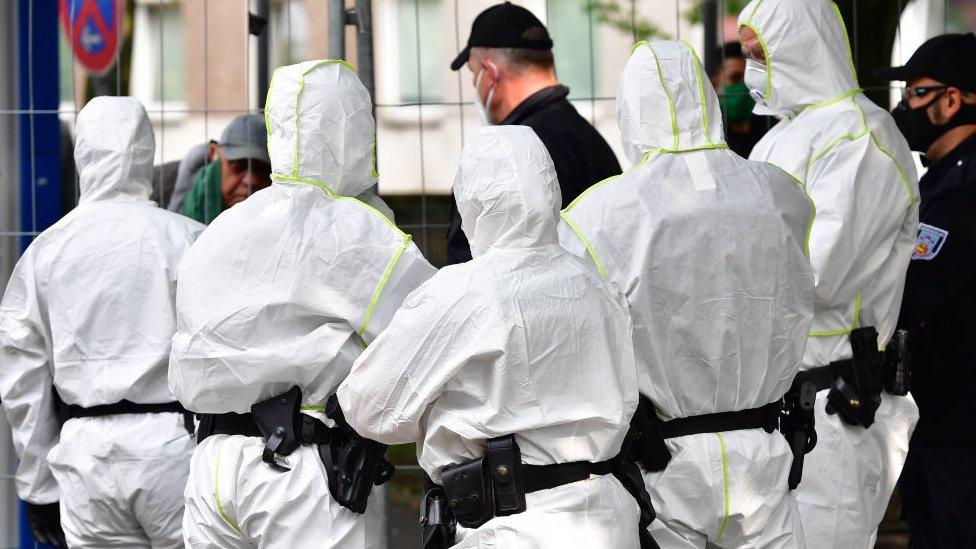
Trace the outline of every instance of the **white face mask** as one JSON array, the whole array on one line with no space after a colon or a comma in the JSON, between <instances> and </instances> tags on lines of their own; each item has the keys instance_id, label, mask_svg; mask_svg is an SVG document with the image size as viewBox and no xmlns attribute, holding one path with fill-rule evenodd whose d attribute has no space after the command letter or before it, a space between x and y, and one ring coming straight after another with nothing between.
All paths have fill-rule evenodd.
<instances>
[{"instance_id":1,"label":"white face mask","mask_svg":"<svg viewBox=\"0 0 976 549\"><path fill-rule=\"evenodd\" d=\"M495 125L495 122L492 121L489 114L492 103L495 85L494 84L489 88L486 99L483 102L478 91L481 78L485 71L482 69L476 78L475 83L475 103L479 114L482 120L485 125Z\"/></svg>"},{"instance_id":2,"label":"white face mask","mask_svg":"<svg viewBox=\"0 0 976 549\"><path fill-rule=\"evenodd\" d=\"M767 70L766 66L751 59L747 59L744 77L744 82L750 91L750 94L757 104L766 105Z\"/></svg>"}]
</instances>

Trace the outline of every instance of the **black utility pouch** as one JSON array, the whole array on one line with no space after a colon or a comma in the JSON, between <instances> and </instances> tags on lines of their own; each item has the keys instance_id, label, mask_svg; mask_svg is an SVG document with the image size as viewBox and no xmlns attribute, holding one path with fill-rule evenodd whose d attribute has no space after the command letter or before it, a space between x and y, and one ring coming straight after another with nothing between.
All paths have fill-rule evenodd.
<instances>
[{"instance_id":1,"label":"black utility pouch","mask_svg":"<svg viewBox=\"0 0 976 549\"><path fill-rule=\"evenodd\" d=\"M630 427L625 439L624 448L628 448L628 454L631 459L639 464L647 471L655 472L663 470L671 460L671 454L665 443L661 429L661 421L657 416L652 402L646 397L641 395L634 415L631 420Z\"/></svg>"},{"instance_id":2,"label":"black utility pouch","mask_svg":"<svg viewBox=\"0 0 976 549\"><path fill-rule=\"evenodd\" d=\"M357 513L364 514L373 485L383 484L391 479L395 471L395 467L385 459L386 445L360 436L346 422L336 396L334 395L328 399L325 412L336 424L332 431L330 443L317 447L327 473L327 482L330 493L337 503Z\"/></svg>"},{"instance_id":3,"label":"black utility pouch","mask_svg":"<svg viewBox=\"0 0 976 549\"><path fill-rule=\"evenodd\" d=\"M455 544L457 521L448 503L444 488L434 483L428 478L425 483L420 509L420 521L422 528L422 549L447 549Z\"/></svg>"},{"instance_id":4,"label":"black utility pouch","mask_svg":"<svg viewBox=\"0 0 976 549\"><path fill-rule=\"evenodd\" d=\"M526 510L525 494L520 451L513 434L487 440L485 456L456 465L445 467L442 471L442 483L449 502L459 524L467 528L477 528L495 516L503 516L521 513Z\"/></svg>"},{"instance_id":5,"label":"black utility pouch","mask_svg":"<svg viewBox=\"0 0 976 549\"><path fill-rule=\"evenodd\" d=\"M484 457L445 467L442 471L442 482L445 494L458 523L467 528L477 528L494 517L494 497L491 491L491 485L484 471Z\"/></svg>"},{"instance_id":6,"label":"black utility pouch","mask_svg":"<svg viewBox=\"0 0 976 549\"><path fill-rule=\"evenodd\" d=\"M300 430L302 391L297 385L288 391L279 395L252 405L251 412L254 421L258 426L266 442L262 457L264 462L279 470L286 471L290 469L276 461L275 455L290 455L299 445L298 434Z\"/></svg>"},{"instance_id":7,"label":"black utility pouch","mask_svg":"<svg viewBox=\"0 0 976 549\"><path fill-rule=\"evenodd\" d=\"M520 450L513 434L488 440L485 456L487 471L491 481L491 485L494 496L495 516L504 516L521 513L526 510L525 492L522 474L522 464Z\"/></svg>"},{"instance_id":8,"label":"black utility pouch","mask_svg":"<svg viewBox=\"0 0 976 549\"><path fill-rule=\"evenodd\" d=\"M876 411L880 405L883 386L883 369L882 356L877 347L877 331L871 326L852 330L850 337L853 356L849 368L841 369L841 375L836 378L828 394L826 412L839 414L842 420L851 425L858 425L868 429L873 423Z\"/></svg>"}]
</instances>

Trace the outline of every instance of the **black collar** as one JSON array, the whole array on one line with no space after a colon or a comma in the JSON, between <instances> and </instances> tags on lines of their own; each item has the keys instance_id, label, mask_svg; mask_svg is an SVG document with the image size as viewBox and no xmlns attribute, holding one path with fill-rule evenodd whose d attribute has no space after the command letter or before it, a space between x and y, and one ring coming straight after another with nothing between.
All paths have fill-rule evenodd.
<instances>
[{"instance_id":1,"label":"black collar","mask_svg":"<svg viewBox=\"0 0 976 549\"><path fill-rule=\"evenodd\" d=\"M568 96L570 90L565 86L557 84L540 90L531 95L521 102L499 125L518 125L528 117L542 108L548 105L564 99Z\"/></svg>"}]
</instances>

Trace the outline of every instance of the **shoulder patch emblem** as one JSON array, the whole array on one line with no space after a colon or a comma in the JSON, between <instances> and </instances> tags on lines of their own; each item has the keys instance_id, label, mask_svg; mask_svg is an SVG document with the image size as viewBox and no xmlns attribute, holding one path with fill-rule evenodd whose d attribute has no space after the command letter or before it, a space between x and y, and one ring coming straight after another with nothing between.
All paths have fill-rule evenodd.
<instances>
[{"instance_id":1,"label":"shoulder patch emblem","mask_svg":"<svg viewBox=\"0 0 976 549\"><path fill-rule=\"evenodd\" d=\"M917 235L916 245L912 256L912 260L930 260L935 258L947 240L949 232L943 229L930 225L924 223L920 223Z\"/></svg>"}]
</instances>

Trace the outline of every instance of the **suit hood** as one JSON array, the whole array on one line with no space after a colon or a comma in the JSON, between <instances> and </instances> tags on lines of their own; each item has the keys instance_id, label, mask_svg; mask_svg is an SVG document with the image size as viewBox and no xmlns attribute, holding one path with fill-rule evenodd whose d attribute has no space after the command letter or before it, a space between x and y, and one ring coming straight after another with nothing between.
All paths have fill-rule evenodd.
<instances>
[{"instance_id":1,"label":"suit hood","mask_svg":"<svg viewBox=\"0 0 976 549\"><path fill-rule=\"evenodd\" d=\"M701 64L695 52L687 43L672 41L638 42L634 47L621 76L617 105L618 120L625 154L631 163L636 163L649 151L654 149L677 150L704 148L722 144L724 139L718 97L703 72Z\"/></svg>"},{"instance_id":2,"label":"suit hood","mask_svg":"<svg viewBox=\"0 0 976 549\"><path fill-rule=\"evenodd\" d=\"M272 168L272 178L278 181L311 183L339 196L356 197L377 182L374 167L375 127L369 94L349 64L343 61L325 60L306 62L279 68L275 72L269 89L266 112L269 152Z\"/></svg>"},{"instance_id":3,"label":"suit hood","mask_svg":"<svg viewBox=\"0 0 976 549\"><path fill-rule=\"evenodd\" d=\"M454 186L454 190L464 231L471 241L473 257L483 255L490 249L509 249L528 248L558 243L557 226L561 197L552 160L543 144L532 129L526 126L495 126L480 129L473 133L462 151Z\"/></svg>"},{"instance_id":4,"label":"suit hood","mask_svg":"<svg viewBox=\"0 0 976 549\"><path fill-rule=\"evenodd\" d=\"M858 88L847 32L843 20L835 3L828 0L752 0L739 15L739 25L752 29L758 36L766 57L766 88L763 94L765 105L757 103L754 113L783 115L798 112L807 106L835 98Z\"/></svg>"},{"instance_id":5,"label":"suit hood","mask_svg":"<svg viewBox=\"0 0 976 549\"><path fill-rule=\"evenodd\" d=\"M74 157L80 180L80 203L99 201L148 201L151 191L151 178L155 147L153 130L145 110L139 101L130 97L99 96L94 98L79 112L75 127L75 140Z\"/></svg>"}]
</instances>

